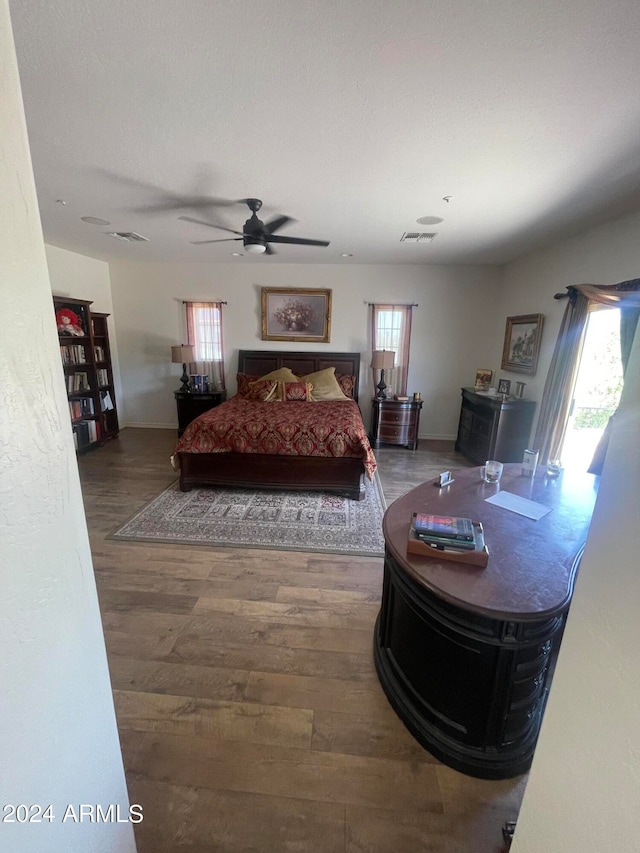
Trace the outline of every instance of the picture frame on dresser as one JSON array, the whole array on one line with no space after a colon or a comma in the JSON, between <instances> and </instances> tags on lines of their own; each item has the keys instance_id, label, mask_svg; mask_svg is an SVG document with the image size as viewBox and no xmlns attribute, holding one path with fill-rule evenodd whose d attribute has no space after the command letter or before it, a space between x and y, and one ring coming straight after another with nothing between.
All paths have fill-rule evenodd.
<instances>
[{"instance_id":1,"label":"picture frame on dresser","mask_svg":"<svg viewBox=\"0 0 640 853\"><path fill-rule=\"evenodd\" d=\"M474 388L481 391L487 391L491 385L491 383L493 376L493 370L489 369L477 369L475 377Z\"/></svg>"},{"instance_id":2,"label":"picture frame on dresser","mask_svg":"<svg viewBox=\"0 0 640 853\"><path fill-rule=\"evenodd\" d=\"M332 289L274 288L262 287L261 292L261 340L327 343L330 341L331 306Z\"/></svg>"},{"instance_id":3,"label":"picture frame on dresser","mask_svg":"<svg viewBox=\"0 0 640 853\"><path fill-rule=\"evenodd\" d=\"M542 314L530 314L510 317L507 318L505 332L501 369L534 375L536 371L544 318Z\"/></svg>"}]
</instances>

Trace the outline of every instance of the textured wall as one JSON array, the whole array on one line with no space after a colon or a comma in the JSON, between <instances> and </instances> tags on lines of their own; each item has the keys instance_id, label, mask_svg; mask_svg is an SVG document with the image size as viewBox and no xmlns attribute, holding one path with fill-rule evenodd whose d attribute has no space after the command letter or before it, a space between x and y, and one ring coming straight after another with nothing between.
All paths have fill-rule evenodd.
<instances>
[{"instance_id":1,"label":"textured wall","mask_svg":"<svg viewBox=\"0 0 640 853\"><path fill-rule=\"evenodd\" d=\"M0 804L52 805L52 820L39 823L1 823L0 848L13 853L76 853L132 853L135 848L130 824L61 822L68 804L117 804L126 816L128 803L116 728L93 572L71 432L45 258L6 0L0 0L0 79L2 83L2 133L0 139L0 265L3 329L0 339L0 382L3 398L0 410L0 620L2 723L0 727Z\"/></svg>"}]
</instances>

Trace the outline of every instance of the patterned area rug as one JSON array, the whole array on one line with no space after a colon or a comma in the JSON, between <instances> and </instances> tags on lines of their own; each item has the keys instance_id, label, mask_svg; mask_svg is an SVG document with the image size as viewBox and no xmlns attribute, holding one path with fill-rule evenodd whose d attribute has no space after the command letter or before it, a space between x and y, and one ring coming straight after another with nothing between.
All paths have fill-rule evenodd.
<instances>
[{"instance_id":1,"label":"patterned area rug","mask_svg":"<svg viewBox=\"0 0 640 853\"><path fill-rule=\"evenodd\" d=\"M175 482L114 533L109 538L133 541L287 550L371 556L384 556L382 518L386 507L377 472L372 483L366 480L366 495L364 501L354 501L334 495L315 492L268 491L248 489L202 488L183 493Z\"/></svg>"}]
</instances>

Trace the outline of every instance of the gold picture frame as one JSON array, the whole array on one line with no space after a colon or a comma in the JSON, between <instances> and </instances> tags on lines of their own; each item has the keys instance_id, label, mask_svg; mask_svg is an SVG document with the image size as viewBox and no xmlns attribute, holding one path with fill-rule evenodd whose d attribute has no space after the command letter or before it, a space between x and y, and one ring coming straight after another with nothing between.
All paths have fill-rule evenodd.
<instances>
[{"instance_id":1,"label":"gold picture frame","mask_svg":"<svg viewBox=\"0 0 640 853\"><path fill-rule=\"evenodd\" d=\"M542 314L531 314L511 317L507 317L501 367L505 370L533 375L536 373L540 344L544 318Z\"/></svg>"},{"instance_id":2,"label":"gold picture frame","mask_svg":"<svg viewBox=\"0 0 640 853\"><path fill-rule=\"evenodd\" d=\"M332 289L276 288L262 287L261 292L262 340L304 342L330 343L331 306Z\"/></svg>"}]
</instances>

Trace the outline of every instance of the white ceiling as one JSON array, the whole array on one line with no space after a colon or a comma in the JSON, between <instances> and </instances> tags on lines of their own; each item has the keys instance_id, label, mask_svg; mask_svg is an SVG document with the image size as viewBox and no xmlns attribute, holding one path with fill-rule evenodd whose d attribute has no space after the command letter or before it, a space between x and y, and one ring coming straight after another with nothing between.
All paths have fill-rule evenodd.
<instances>
[{"instance_id":1,"label":"white ceiling","mask_svg":"<svg viewBox=\"0 0 640 853\"><path fill-rule=\"evenodd\" d=\"M250 0L14 0L11 9L45 239L52 244L101 259L263 263L504 263L531 249L640 207L640 1L630 0ZM278 246L276 256L230 257L239 244L192 245L190 241L232 236L176 219L186 213L240 230L250 211L244 205L212 209L139 212L134 209L168 199L202 194L231 199L257 197L264 201L263 220L284 213L297 219L279 234L330 240L330 247ZM415 245L399 242L404 231L437 231L434 242ZM105 235L110 230L140 232L151 242L124 244ZM444 217L442 224L421 226L415 220L426 215ZM102 217L109 227L85 224L80 216Z\"/></svg>"}]
</instances>

